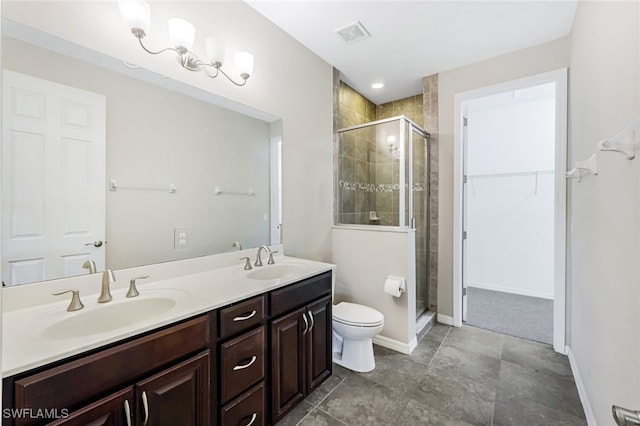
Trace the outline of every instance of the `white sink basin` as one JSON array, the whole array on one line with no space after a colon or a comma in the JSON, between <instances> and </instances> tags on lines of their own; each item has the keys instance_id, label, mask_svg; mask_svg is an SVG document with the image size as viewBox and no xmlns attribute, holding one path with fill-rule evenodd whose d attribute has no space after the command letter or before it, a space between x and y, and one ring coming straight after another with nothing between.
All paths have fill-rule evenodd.
<instances>
[{"instance_id":1,"label":"white sink basin","mask_svg":"<svg viewBox=\"0 0 640 426\"><path fill-rule=\"evenodd\" d=\"M274 265L266 265L262 267L258 267L247 273L247 277L258 280L285 279L293 277L300 274L303 269L300 265L292 264L278 264Z\"/></svg>"},{"instance_id":2,"label":"white sink basin","mask_svg":"<svg viewBox=\"0 0 640 426\"><path fill-rule=\"evenodd\" d=\"M170 310L176 305L176 301L170 298L155 297L149 298L131 299L116 303L112 302L95 307L89 310L69 314L70 316L54 323L42 331L42 336L46 339L55 340L84 337L117 329L141 322L162 314Z\"/></svg>"}]
</instances>

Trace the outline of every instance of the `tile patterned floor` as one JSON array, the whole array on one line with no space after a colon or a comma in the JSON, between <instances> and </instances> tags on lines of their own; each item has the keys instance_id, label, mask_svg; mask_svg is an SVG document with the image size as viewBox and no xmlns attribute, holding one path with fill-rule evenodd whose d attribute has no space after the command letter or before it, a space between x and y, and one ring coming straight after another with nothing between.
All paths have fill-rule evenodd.
<instances>
[{"instance_id":1,"label":"tile patterned floor","mask_svg":"<svg viewBox=\"0 0 640 426\"><path fill-rule=\"evenodd\" d=\"M472 327L452 328L437 323L425 336L411 355L404 355L375 345L376 369L369 373L356 373L334 365L334 374L321 386L277 425L284 426L404 425L409 426L528 425L568 425L587 425L567 357L556 353L547 345Z\"/></svg>"}]
</instances>

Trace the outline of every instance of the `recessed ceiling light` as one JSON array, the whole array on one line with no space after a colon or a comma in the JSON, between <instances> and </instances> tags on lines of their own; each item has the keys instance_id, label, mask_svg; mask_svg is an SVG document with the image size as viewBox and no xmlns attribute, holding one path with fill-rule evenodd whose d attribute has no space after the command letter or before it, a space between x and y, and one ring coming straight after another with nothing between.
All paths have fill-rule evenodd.
<instances>
[{"instance_id":1,"label":"recessed ceiling light","mask_svg":"<svg viewBox=\"0 0 640 426\"><path fill-rule=\"evenodd\" d=\"M380 89L384 87L384 83L378 82L377 83L373 83L371 86L371 88L376 89Z\"/></svg>"}]
</instances>

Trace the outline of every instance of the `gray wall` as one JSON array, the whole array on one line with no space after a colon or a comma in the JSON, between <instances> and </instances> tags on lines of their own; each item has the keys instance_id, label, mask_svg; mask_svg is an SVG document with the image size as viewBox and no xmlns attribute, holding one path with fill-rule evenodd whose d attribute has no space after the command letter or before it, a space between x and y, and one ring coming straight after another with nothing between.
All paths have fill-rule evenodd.
<instances>
[{"instance_id":1,"label":"gray wall","mask_svg":"<svg viewBox=\"0 0 640 426\"><path fill-rule=\"evenodd\" d=\"M640 297L640 159L629 161L622 154L600 151L597 155L599 174L582 180L581 184L571 183L570 266L571 277L570 300L570 343L585 390L591 404L596 425L614 424L610 411L612 403L635 409L640 409ZM640 118L640 8L637 2L580 2L571 35L570 113L570 162L582 160L597 151L597 142L610 137ZM635 131L635 141L640 144L640 131Z\"/></svg>"},{"instance_id":2,"label":"gray wall","mask_svg":"<svg viewBox=\"0 0 640 426\"><path fill-rule=\"evenodd\" d=\"M269 243L269 223L263 219L269 212L269 124L165 89L4 36L2 43L3 58L6 69L105 95L107 100L107 180L116 179L119 185L166 186L173 182L179 190L174 194L156 191L107 191L107 208L106 261L109 268L116 269L233 250L230 244L237 239L247 248ZM189 249L174 250L174 227L189 227ZM228 191L255 190L256 196L214 195L214 185Z\"/></svg>"},{"instance_id":3,"label":"gray wall","mask_svg":"<svg viewBox=\"0 0 640 426\"><path fill-rule=\"evenodd\" d=\"M558 40L442 73L438 77L438 124L439 130L438 139L439 153L438 256L438 313L453 317L453 213L454 127L454 98L457 93L463 92L562 68L569 67L569 42L568 37Z\"/></svg>"}]
</instances>

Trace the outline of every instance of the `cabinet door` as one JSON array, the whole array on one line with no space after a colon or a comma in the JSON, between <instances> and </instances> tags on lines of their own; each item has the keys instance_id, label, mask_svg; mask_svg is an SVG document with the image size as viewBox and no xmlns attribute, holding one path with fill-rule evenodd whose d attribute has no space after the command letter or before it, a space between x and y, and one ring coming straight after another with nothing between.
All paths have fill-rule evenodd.
<instances>
[{"instance_id":1,"label":"cabinet door","mask_svg":"<svg viewBox=\"0 0 640 426\"><path fill-rule=\"evenodd\" d=\"M307 315L311 323L309 331L306 336L307 368L306 367L307 379L307 394L312 392L315 389L327 378L332 374L332 305L331 296L327 296L322 298L307 306Z\"/></svg>"},{"instance_id":2,"label":"cabinet door","mask_svg":"<svg viewBox=\"0 0 640 426\"><path fill-rule=\"evenodd\" d=\"M272 423L276 423L294 406L305 397L305 360L304 341L306 337L303 333L307 327L303 318L306 309L302 308L273 321L270 326L271 338L272 370L272 384L271 388L272 398Z\"/></svg>"},{"instance_id":3,"label":"cabinet door","mask_svg":"<svg viewBox=\"0 0 640 426\"><path fill-rule=\"evenodd\" d=\"M80 409L69 413L68 417L50 423L49 426L129 426L133 425L133 395L134 397L133 386L118 392L110 395L98 401Z\"/></svg>"},{"instance_id":4,"label":"cabinet door","mask_svg":"<svg viewBox=\"0 0 640 426\"><path fill-rule=\"evenodd\" d=\"M136 384L135 391L137 404L136 409L137 423L146 426L208 426L210 422L210 413L209 352L208 350L184 362L172 367Z\"/></svg>"}]
</instances>

